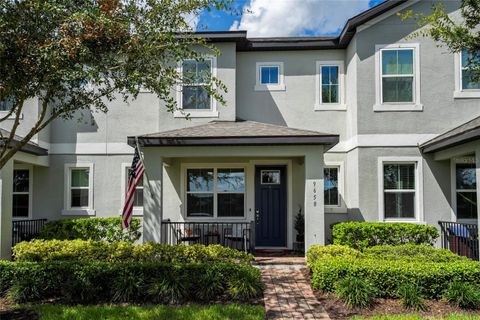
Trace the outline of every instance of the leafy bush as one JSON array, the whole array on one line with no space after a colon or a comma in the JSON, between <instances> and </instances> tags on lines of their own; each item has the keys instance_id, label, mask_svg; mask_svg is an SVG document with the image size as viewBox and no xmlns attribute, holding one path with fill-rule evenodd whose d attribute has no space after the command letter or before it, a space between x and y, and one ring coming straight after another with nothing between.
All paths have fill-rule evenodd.
<instances>
[{"instance_id":1,"label":"leafy bush","mask_svg":"<svg viewBox=\"0 0 480 320\"><path fill-rule=\"evenodd\" d=\"M360 252L352 248L346 246L336 245L330 245L324 246L318 245L314 245L310 247L307 253L307 266L310 270L313 265L317 260L325 258L341 256L345 256L356 257L360 256Z\"/></svg>"},{"instance_id":2,"label":"leafy bush","mask_svg":"<svg viewBox=\"0 0 480 320\"><path fill-rule=\"evenodd\" d=\"M69 261L51 262L15 262L1 261L0 266L0 282L13 300L17 302L38 302L52 299L64 303L68 303L135 302L171 303L175 302L230 300L245 301L262 293L263 286L259 270L249 265L222 262L210 263L194 263L176 264L160 262L126 262L122 263ZM206 279L215 279L214 289L211 288L212 283ZM206 290L209 294L205 295Z\"/></svg>"},{"instance_id":3,"label":"leafy bush","mask_svg":"<svg viewBox=\"0 0 480 320\"><path fill-rule=\"evenodd\" d=\"M400 285L398 289L398 295L401 299L403 306L408 309L412 309L418 311L422 311L426 309L423 297L419 289L414 285L410 283L406 283Z\"/></svg>"},{"instance_id":4,"label":"leafy bush","mask_svg":"<svg viewBox=\"0 0 480 320\"><path fill-rule=\"evenodd\" d=\"M29 242L22 242L16 245L13 249L13 254L16 261L85 261L124 262L153 262L157 261L173 263L184 263L226 261L246 263L250 263L253 259L252 255L236 250L217 245L206 246L202 245L178 245L174 246L155 243L147 243L139 245L133 244L129 242L119 242L109 243L105 241L81 240L33 240Z\"/></svg>"},{"instance_id":5,"label":"leafy bush","mask_svg":"<svg viewBox=\"0 0 480 320\"><path fill-rule=\"evenodd\" d=\"M365 308L371 306L372 303L375 296L375 288L367 281L363 279L349 276L341 280L336 283L335 290L336 294L345 302L347 306L352 307L356 307Z\"/></svg>"},{"instance_id":6,"label":"leafy bush","mask_svg":"<svg viewBox=\"0 0 480 320\"><path fill-rule=\"evenodd\" d=\"M475 261L465 260L457 260L446 262L436 262L418 259L405 259L391 260L367 257L356 258L342 256L320 259L315 262L312 267L312 287L328 292L334 291L334 284L344 277L351 276L364 279L368 279L379 291L380 297L396 297L398 286L405 283L414 283L426 298L440 298L447 287L452 281L463 281L477 284L480 283L480 263Z\"/></svg>"},{"instance_id":7,"label":"leafy bush","mask_svg":"<svg viewBox=\"0 0 480 320\"><path fill-rule=\"evenodd\" d=\"M456 281L451 284L445 292L444 297L451 304L461 308L470 309L478 309L480 306L480 293L477 287L469 283Z\"/></svg>"},{"instance_id":8,"label":"leafy bush","mask_svg":"<svg viewBox=\"0 0 480 320\"><path fill-rule=\"evenodd\" d=\"M364 256L385 260L403 260L407 259L422 260L434 262L444 262L460 260L468 260L468 258L460 256L446 249L439 249L426 245L405 244L396 246L390 245L375 246L366 248L363 250Z\"/></svg>"},{"instance_id":9,"label":"leafy bush","mask_svg":"<svg viewBox=\"0 0 480 320\"><path fill-rule=\"evenodd\" d=\"M362 250L368 247L379 245L398 245L410 243L417 244L433 245L435 239L439 237L438 231L435 227L408 223L391 223L369 222L345 222L332 225L332 235L334 244L343 245Z\"/></svg>"},{"instance_id":10,"label":"leafy bush","mask_svg":"<svg viewBox=\"0 0 480 320\"><path fill-rule=\"evenodd\" d=\"M57 220L46 223L41 232L39 238L47 240L55 239L60 240L71 240L75 239L92 240L103 240L109 242L126 241L133 242L139 239L141 235L140 229L141 225L140 220L136 218L132 219L131 227L125 231L122 228L121 217L116 218L81 218Z\"/></svg>"}]
</instances>

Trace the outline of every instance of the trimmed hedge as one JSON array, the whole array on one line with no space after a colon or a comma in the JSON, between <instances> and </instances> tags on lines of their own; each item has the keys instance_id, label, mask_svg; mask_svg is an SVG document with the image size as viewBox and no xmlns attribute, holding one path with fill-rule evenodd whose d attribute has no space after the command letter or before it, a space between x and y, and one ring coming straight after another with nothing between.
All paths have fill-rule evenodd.
<instances>
[{"instance_id":1,"label":"trimmed hedge","mask_svg":"<svg viewBox=\"0 0 480 320\"><path fill-rule=\"evenodd\" d=\"M394 246L390 245L377 246L365 248L362 255L371 258L376 258L382 260L418 260L434 262L466 261L470 261L467 257L460 256L446 249L439 249L426 245L405 244L405 245Z\"/></svg>"},{"instance_id":2,"label":"trimmed hedge","mask_svg":"<svg viewBox=\"0 0 480 320\"><path fill-rule=\"evenodd\" d=\"M433 245L435 241L439 236L439 232L435 227L409 223L392 223L370 222L345 222L332 225L332 232L333 244L343 245L362 250L368 247L380 245L398 245L410 243L417 244Z\"/></svg>"},{"instance_id":3,"label":"trimmed hedge","mask_svg":"<svg viewBox=\"0 0 480 320\"><path fill-rule=\"evenodd\" d=\"M57 240L71 240L75 239L92 240L103 240L109 242L125 241L134 242L140 239L141 234L140 230L141 224L139 218L133 218L129 229L123 231L122 226L121 217L116 218L82 218L66 219L51 221L45 224L38 238L48 240L56 239Z\"/></svg>"},{"instance_id":4,"label":"trimmed hedge","mask_svg":"<svg viewBox=\"0 0 480 320\"><path fill-rule=\"evenodd\" d=\"M379 297L396 297L397 289L399 285L410 283L418 286L424 296L428 298L439 299L452 281L468 282L474 284L480 284L480 263L474 261L464 260L460 260L445 262L433 262L421 259L415 260L392 260L373 258L355 258L340 256L317 260L312 267L312 286L317 289L327 292L333 291L337 282L347 276L351 276L369 280L378 290Z\"/></svg>"},{"instance_id":5,"label":"trimmed hedge","mask_svg":"<svg viewBox=\"0 0 480 320\"><path fill-rule=\"evenodd\" d=\"M178 245L174 246L155 243L147 243L139 245L133 244L129 242L121 242L109 243L104 241L82 240L33 240L29 242L22 242L13 247L13 253L15 261L29 261L33 262L48 261L72 261L127 262L155 262L182 263L201 263L222 261L227 262L238 262L247 264L253 261L253 255L236 250L217 245L206 246L202 245Z\"/></svg>"},{"instance_id":6,"label":"trimmed hedge","mask_svg":"<svg viewBox=\"0 0 480 320\"><path fill-rule=\"evenodd\" d=\"M132 302L153 303L172 303L227 300L246 301L261 294L263 287L259 270L249 265L219 262L215 263L196 263L178 264L155 262L138 262L120 263L65 261L57 262L15 262L1 261L0 266L0 291L7 294L14 302L39 302L49 300L66 303Z\"/></svg>"},{"instance_id":7,"label":"trimmed hedge","mask_svg":"<svg viewBox=\"0 0 480 320\"><path fill-rule=\"evenodd\" d=\"M359 251L349 247L338 245L329 245L325 246L317 245L312 245L308 251L306 256L307 266L310 270L312 268L314 263L319 260L326 258L331 258L333 257L344 256L358 257L362 254Z\"/></svg>"}]
</instances>

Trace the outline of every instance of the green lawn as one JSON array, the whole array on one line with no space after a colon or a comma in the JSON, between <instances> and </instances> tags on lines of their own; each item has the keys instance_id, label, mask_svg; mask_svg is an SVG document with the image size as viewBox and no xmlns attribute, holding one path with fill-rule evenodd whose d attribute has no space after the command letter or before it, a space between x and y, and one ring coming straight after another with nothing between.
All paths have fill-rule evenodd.
<instances>
[{"instance_id":1,"label":"green lawn","mask_svg":"<svg viewBox=\"0 0 480 320\"><path fill-rule=\"evenodd\" d=\"M419 315L387 315L368 317L353 317L352 320L367 320L365 319L372 320L422 320L426 319L435 320L480 320L480 316L478 315L455 314L451 314L453 315L449 315L442 317L423 317Z\"/></svg>"},{"instance_id":2,"label":"green lawn","mask_svg":"<svg viewBox=\"0 0 480 320\"><path fill-rule=\"evenodd\" d=\"M41 320L89 320L93 319L110 320L121 320L125 319L136 320L156 320L160 319L177 320L183 319L187 320L228 319L251 320L263 320L265 316L263 306L256 306L233 304L221 305L202 306L198 305L178 306L165 306L161 305L143 306L127 306L125 307L116 305L110 306L74 306L52 305L35 305L26 307L39 312Z\"/></svg>"}]
</instances>

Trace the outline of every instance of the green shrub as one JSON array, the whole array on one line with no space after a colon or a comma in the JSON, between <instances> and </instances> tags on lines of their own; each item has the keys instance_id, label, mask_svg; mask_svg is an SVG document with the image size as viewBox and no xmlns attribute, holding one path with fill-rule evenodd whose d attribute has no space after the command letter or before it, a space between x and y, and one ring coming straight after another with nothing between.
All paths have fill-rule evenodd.
<instances>
[{"instance_id":1,"label":"green shrub","mask_svg":"<svg viewBox=\"0 0 480 320\"><path fill-rule=\"evenodd\" d=\"M253 259L252 255L236 250L217 245L206 246L202 245L178 245L174 246L155 243L147 243L139 245L128 242L119 242L109 243L104 241L82 240L33 240L29 242L22 242L16 245L13 249L13 253L15 261L94 261L117 262L137 262L160 261L174 263L182 263L228 261L246 263L250 263Z\"/></svg>"},{"instance_id":2,"label":"green shrub","mask_svg":"<svg viewBox=\"0 0 480 320\"><path fill-rule=\"evenodd\" d=\"M475 261L465 260L458 260L446 262L435 262L417 259L391 260L365 257L361 258L341 257L341 256L317 260L313 265L312 270L312 286L317 289L329 292L334 291L334 284L339 280L347 276L351 276L364 279L368 279L379 291L380 297L395 297L398 286L405 283L413 283L419 288L426 298L440 298L447 287L452 281L460 281L469 282L477 284L480 283L480 263Z\"/></svg>"},{"instance_id":3,"label":"green shrub","mask_svg":"<svg viewBox=\"0 0 480 320\"><path fill-rule=\"evenodd\" d=\"M398 295L400 298L404 307L408 309L412 309L416 311L422 311L426 309L423 297L419 289L414 285L410 283L406 283L400 285L398 289Z\"/></svg>"},{"instance_id":4,"label":"green shrub","mask_svg":"<svg viewBox=\"0 0 480 320\"><path fill-rule=\"evenodd\" d=\"M365 248L363 251L364 255L373 258L388 260L403 260L407 259L422 260L433 262L445 262L459 260L468 260L468 258L460 256L446 249L439 249L426 245L405 244L396 246L388 245L377 246Z\"/></svg>"},{"instance_id":5,"label":"green shrub","mask_svg":"<svg viewBox=\"0 0 480 320\"><path fill-rule=\"evenodd\" d=\"M379 245L398 245L410 243L417 244L433 245L435 239L439 237L438 231L435 227L416 224L406 223L356 222L335 223L332 227L332 236L334 244L343 245L362 250L368 247Z\"/></svg>"},{"instance_id":6,"label":"green shrub","mask_svg":"<svg viewBox=\"0 0 480 320\"><path fill-rule=\"evenodd\" d=\"M345 256L358 257L361 253L356 250L346 246L336 245L331 245L323 246L319 245L311 246L307 253L307 267L310 269L317 260L325 258L341 256Z\"/></svg>"},{"instance_id":7,"label":"green shrub","mask_svg":"<svg viewBox=\"0 0 480 320\"><path fill-rule=\"evenodd\" d=\"M447 301L453 305L461 308L470 309L478 309L480 306L480 293L477 287L469 283L456 281L451 284L445 292L444 297Z\"/></svg>"},{"instance_id":8,"label":"green shrub","mask_svg":"<svg viewBox=\"0 0 480 320\"><path fill-rule=\"evenodd\" d=\"M375 288L367 281L363 279L349 276L338 281L335 286L335 293L345 302L347 306L352 307L366 308L372 305L373 301L375 297Z\"/></svg>"},{"instance_id":9,"label":"green shrub","mask_svg":"<svg viewBox=\"0 0 480 320\"><path fill-rule=\"evenodd\" d=\"M71 240L75 239L92 240L103 240L109 242L124 241L133 242L139 239L141 235L140 230L141 225L140 220L136 218L132 219L131 227L125 231L122 228L121 216L117 218L80 218L56 220L46 223L41 232L39 238L47 240L55 239L60 240Z\"/></svg>"},{"instance_id":10,"label":"green shrub","mask_svg":"<svg viewBox=\"0 0 480 320\"><path fill-rule=\"evenodd\" d=\"M263 286L259 270L249 265L223 262L209 263L192 263L176 264L160 262L127 262L121 263L66 261L56 262L15 262L1 261L0 266L0 283L9 284L4 288L15 302L39 302L49 300L53 300L64 303L109 303L118 301L127 302L157 303L188 302L198 301L200 292L211 290L209 296L202 296L203 301L210 302L217 300L228 300L246 301L252 297L258 297L262 292ZM215 279L215 289L210 288L211 284L204 278Z\"/></svg>"}]
</instances>

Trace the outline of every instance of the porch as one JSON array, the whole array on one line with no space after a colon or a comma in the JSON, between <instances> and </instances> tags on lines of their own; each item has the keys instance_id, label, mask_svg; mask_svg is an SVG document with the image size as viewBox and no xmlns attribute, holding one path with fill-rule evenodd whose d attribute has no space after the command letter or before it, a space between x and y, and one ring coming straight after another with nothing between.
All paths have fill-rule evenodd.
<instances>
[{"instance_id":1,"label":"porch","mask_svg":"<svg viewBox=\"0 0 480 320\"><path fill-rule=\"evenodd\" d=\"M323 182L324 152L338 141L338 136L248 121L217 121L199 126L130 138L128 143L134 147L137 143L143 152L145 169L143 220L144 241L162 242L171 244L184 243L217 243L242 250L265 249L292 249L295 236L294 217L300 211L305 217L305 247L325 243L325 223L322 186Z\"/></svg>"}]
</instances>

